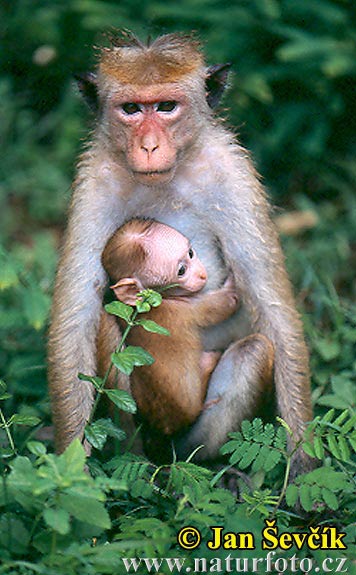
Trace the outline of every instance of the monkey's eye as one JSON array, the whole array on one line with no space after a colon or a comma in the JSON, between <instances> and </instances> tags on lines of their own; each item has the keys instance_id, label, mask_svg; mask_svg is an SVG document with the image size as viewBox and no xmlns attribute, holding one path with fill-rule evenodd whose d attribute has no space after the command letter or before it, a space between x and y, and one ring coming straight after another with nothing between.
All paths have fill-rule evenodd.
<instances>
[{"instance_id":1,"label":"monkey's eye","mask_svg":"<svg viewBox=\"0 0 356 575\"><path fill-rule=\"evenodd\" d=\"M136 103L132 102L127 102L122 105L122 109L126 114L131 115L141 111L141 110L140 106Z\"/></svg>"},{"instance_id":2,"label":"monkey's eye","mask_svg":"<svg viewBox=\"0 0 356 575\"><path fill-rule=\"evenodd\" d=\"M171 112L176 109L177 105L177 102L175 101L166 101L164 102L158 102L156 110L159 112Z\"/></svg>"},{"instance_id":3,"label":"monkey's eye","mask_svg":"<svg viewBox=\"0 0 356 575\"><path fill-rule=\"evenodd\" d=\"M186 270L186 266L184 264L180 264L179 268L178 269L178 274L177 272L178 277L182 277L185 274Z\"/></svg>"},{"instance_id":4,"label":"monkey's eye","mask_svg":"<svg viewBox=\"0 0 356 575\"><path fill-rule=\"evenodd\" d=\"M192 248L190 248L188 252L188 255L191 260L194 256L194 252Z\"/></svg>"}]
</instances>

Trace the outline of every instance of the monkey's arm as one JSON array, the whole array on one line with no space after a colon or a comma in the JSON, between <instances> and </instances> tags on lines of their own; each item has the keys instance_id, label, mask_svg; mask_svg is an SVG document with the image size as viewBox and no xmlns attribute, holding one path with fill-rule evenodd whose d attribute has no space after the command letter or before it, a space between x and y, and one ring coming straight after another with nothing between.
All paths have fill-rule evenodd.
<instances>
[{"instance_id":1,"label":"monkey's arm","mask_svg":"<svg viewBox=\"0 0 356 575\"><path fill-rule=\"evenodd\" d=\"M79 180L73 196L65 241L58 268L55 286L48 348L49 380L53 416L56 432L56 446L58 451L63 451L73 438L82 435L85 424L89 416L93 399L93 390L90 383L78 380L78 371L95 376L96 366L95 342L102 301L102 294L106 279L101 263L101 253L108 238L121 222L113 218L114 213L120 219L122 212L117 193L104 182L99 186L99 170L95 178L87 177L85 185Z\"/></svg>"},{"instance_id":2,"label":"monkey's arm","mask_svg":"<svg viewBox=\"0 0 356 575\"><path fill-rule=\"evenodd\" d=\"M225 172L224 205L215 216L213 224L227 264L233 271L237 289L247 307L252 320L252 328L255 333L261 333L271 341L275 352L275 365L274 369L276 392L279 412L293 430L295 442L301 438L306 422L312 418L308 362L308 354L304 339L301 321L296 309L290 282L285 268L284 259L275 228L270 218L268 205L264 192L244 151L237 149L236 153L240 156L234 159L235 166Z\"/></svg>"},{"instance_id":3,"label":"monkey's arm","mask_svg":"<svg viewBox=\"0 0 356 575\"><path fill-rule=\"evenodd\" d=\"M231 316L237 309L239 302L232 274L230 274L223 286L219 289L210 291L196 297L193 305L194 317L197 324L201 327L207 327L222 322Z\"/></svg>"}]
</instances>

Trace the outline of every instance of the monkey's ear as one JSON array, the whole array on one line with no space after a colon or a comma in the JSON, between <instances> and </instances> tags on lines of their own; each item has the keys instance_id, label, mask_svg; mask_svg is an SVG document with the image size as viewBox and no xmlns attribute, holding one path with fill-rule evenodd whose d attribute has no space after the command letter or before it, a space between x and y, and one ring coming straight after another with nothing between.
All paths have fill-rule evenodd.
<instances>
[{"instance_id":1,"label":"monkey's ear","mask_svg":"<svg viewBox=\"0 0 356 575\"><path fill-rule=\"evenodd\" d=\"M136 278L125 278L120 280L114 285L110 287L114 292L118 300L119 300L126 304L131 305L135 305L137 297L138 292L144 289L140 281Z\"/></svg>"},{"instance_id":2,"label":"monkey's ear","mask_svg":"<svg viewBox=\"0 0 356 575\"><path fill-rule=\"evenodd\" d=\"M207 71L206 79L207 101L209 106L214 109L219 103L227 84L227 79L229 71L231 64L227 63L225 64L219 64L210 66Z\"/></svg>"},{"instance_id":3,"label":"monkey's ear","mask_svg":"<svg viewBox=\"0 0 356 575\"><path fill-rule=\"evenodd\" d=\"M79 90L90 109L94 112L98 112L99 106L99 101L97 87L97 77L93 72L88 72L88 73L76 75L75 76Z\"/></svg>"}]
</instances>

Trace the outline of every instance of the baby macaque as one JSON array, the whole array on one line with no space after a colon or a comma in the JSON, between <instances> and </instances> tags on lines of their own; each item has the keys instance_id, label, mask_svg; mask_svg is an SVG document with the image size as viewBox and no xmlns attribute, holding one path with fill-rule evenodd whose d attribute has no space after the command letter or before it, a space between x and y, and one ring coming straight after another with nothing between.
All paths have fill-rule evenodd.
<instances>
[{"instance_id":1,"label":"baby macaque","mask_svg":"<svg viewBox=\"0 0 356 575\"><path fill-rule=\"evenodd\" d=\"M112 287L118 300L130 305L135 305L138 292L147 288L159 290L174 285L162 291L163 300L160 306L153 309L145 316L169 330L170 336L146 332L142 327L133 327L126 341L130 345L140 345L154 357L155 361L152 365L135 368L130 380L132 393L144 422L151 428L169 437L189 426L199 415L203 409L209 378L222 354L217 351L204 352L201 343L201 328L218 323L228 318L237 308L237 295L231 274L220 289L200 294L207 281L207 272L186 237L171 227L150 219L133 219L117 230L107 243L102 256L103 266L113 283ZM98 338L98 348L102 349L100 342L103 325L102 320ZM104 362L99 356L99 364Z\"/></svg>"}]
</instances>

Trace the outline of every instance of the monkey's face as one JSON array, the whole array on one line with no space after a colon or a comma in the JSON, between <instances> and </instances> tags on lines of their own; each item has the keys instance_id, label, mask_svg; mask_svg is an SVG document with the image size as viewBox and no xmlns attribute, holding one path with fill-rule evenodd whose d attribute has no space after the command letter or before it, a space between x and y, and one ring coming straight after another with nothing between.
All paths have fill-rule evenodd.
<instances>
[{"instance_id":1,"label":"monkey's face","mask_svg":"<svg viewBox=\"0 0 356 575\"><path fill-rule=\"evenodd\" d=\"M180 296L198 292L205 286L207 279L207 274L204 266L195 253L188 239L173 228L159 223L156 230L150 237L150 256L147 267L147 272L150 277L148 281L151 285L150 287L164 287L171 284L176 286L165 291L165 296ZM142 278L143 283L147 285L147 278Z\"/></svg>"},{"instance_id":2,"label":"monkey's face","mask_svg":"<svg viewBox=\"0 0 356 575\"><path fill-rule=\"evenodd\" d=\"M182 91L173 85L162 85L154 87L141 88L139 92L130 88L122 89L111 97L111 102L109 108L109 129L116 148L123 156L127 167L137 182L148 185L164 184L173 178L179 157L187 148L195 136L191 129L189 101Z\"/></svg>"}]
</instances>

